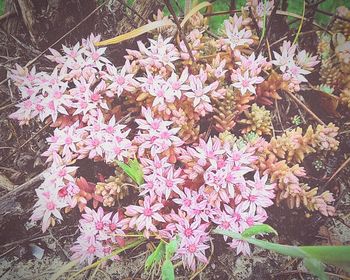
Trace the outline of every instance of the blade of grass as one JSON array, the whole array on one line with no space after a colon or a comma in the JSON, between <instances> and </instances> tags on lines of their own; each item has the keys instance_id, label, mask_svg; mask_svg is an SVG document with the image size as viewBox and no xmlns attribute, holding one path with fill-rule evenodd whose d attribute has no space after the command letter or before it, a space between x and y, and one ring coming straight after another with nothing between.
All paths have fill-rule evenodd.
<instances>
[{"instance_id":1,"label":"blade of grass","mask_svg":"<svg viewBox=\"0 0 350 280\"><path fill-rule=\"evenodd\" d=\"M51 277L50 280L56 280L67 272L72 268L78 264L78 261L72 261L58 269Z\"/></svg>"},{"instance_id":2,"label":"blade of grass","mask_svg":"<svg viewBox=\"0 0 350 280\"><path fill-rule=\"evenodd\" d=\"M266 0L264 0L264 4L263 2L264 8L264 12L263 21L263 25L262 34L260 38L260 44L265 36L266 28Z\"/></svg>"},{"instance_id":3,"label":"blade of grass","mask_svg":"<svg viewBox=\"0 0 350 280\"><path fill-rule=\"evenodd\" d=\"M304 18L300 15L293 13L285 11L279 10L278 11L277 9L276 14L281 15L293 17L298 19L302 19ZM331 35L333 35L333 33L326 28L325 28L322 26L314 22L312 22L313 25L326 32L330 34Z\"/></svg>"},{"instance_id":4,"label":"blade of grass","mask_svg":"<svg viewBox=\"0 0 350 280\"><path fill-rule=\"evenodd\" d=\"M304 5L306 5L305 0L303 0L303 7L302 16L298 29L296 36L293 42L293 45L296 44L302 28L304 20L306 6Z\"/></svg>"},{"instance_id":5,"label":"blade of grass","mask_svg":"<svg viewBox=\"0 0 350 280\"><path fill-rule=\"evenodd\" d=\"M129 32L110 39L95 43L95 46L105 46L113 44L116 44L129 39L134 38L143 34L151 31L155 29L160 28L167 26L172 25L172 22L168 19L163 19L161 20L152 22L142 26Z\"/></svg>"}]
</instances>

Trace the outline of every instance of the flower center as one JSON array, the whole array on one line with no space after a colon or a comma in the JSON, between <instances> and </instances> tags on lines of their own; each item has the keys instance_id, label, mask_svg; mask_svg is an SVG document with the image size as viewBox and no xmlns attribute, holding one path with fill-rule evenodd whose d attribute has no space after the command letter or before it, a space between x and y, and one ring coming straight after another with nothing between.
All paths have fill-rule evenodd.
<instances>
[{"instance_id":1,"label":"flower center","mask_svg":"<svg viewBox=\"0 0 350 280\"><path fill-rule=\"evenodd\" d=\"M104 226L102 222L100 221L101 222L97 222L96 225L96 229L98 230L102 230Z\"/></svg>"},{"instance_id":2,"label":"flower center","mask_svg":"<svg viewBox=\"0 0 350 280\"><path fill-rule=\"evenodd\" d=\"M144 210L144 215L148 217L152 216L153 213L152 209L148 208Z\"/></svg>"},{"instance_id":3,"label":"flower center","mask_svg":"<svg viewBox=\"0 0 350 280\"><path fill-rule=\"evenodd\" d=\"M177 81L172 84L172 87L174 90L178 90L180 87L180 83Z\"/></svg>"},{"instance_id":4,"label":"flower center","mask_svg":"<svg viewBox=\"0 0 350 280\"><path fill-rule=\"evenodd\" d=\"M195 253L197 249L195 244L190 244L188 247L188 251L191 253Z\"/></svg>"},{"instance_id":5,"label":"flower center","mask_svg":"<svg viewBox=\"0 0 350 280\"><path fill-rule=\"evenodd\" d=\"M57 90L54 94L54 96L56 99L60 99L62 96L63 95L62 92L58 91Z\"/></svg>"},{"instance_id":6,"label":"flower center","mask_svg":"<svg viewBox=\"0 0 350 280\"><path fill-rule=\"evenodd\" d=\"M249 85L249 81L245 79L242 81L242 86L244 87L248 87Z\"/></svg>"},{"instance_id":7,"label":"flower center","mask_svg":"<svg viewBox=\"0 0 350 280\"><path fill-rule=\"evenodd\" d=\"M249 226L253 226L254 225L254 221L252 217L249 217L249 219L248 217L246 221Z\"/></svg>"},{"instance_id":8,"label":"flower center","mask_svg":"<svg viewBox=\"0 0 350 280\"><path fill-rule=\"evenodd\" d=\"M163 97L164 95L164 91L162 90L158 90L156 93L157 96L159 97Z\"/></svg>"},{"instance_id":9,"label":"flower center","mask_svg":"<svg viewBox=\"0 0 350 280\"><path fill-rule=\"evenodd\" d=\"M36 110L40 112L43 111L44 107L42 105L38 104L36 106Z\"/></svg>"},{"instance_id":10,"label":"flower center","mask_svg":"<svg viewBox=\"0 0 350 280\"><path fill-rule=\"evenodd\" d=\"M170 188L174 187L173 186L173 181L169 180L166 180L166 186Z\"/></svg>"},{"instance_id":11,"label":"flower center","mask_svg":"<svg viewBox=\"0 0 350 280\"><path fill-rule=\"evenodd\" d=\"M62 177L66 176L67 174L66 170L65 169L61 169L58 173L59 176Z\"/></svg>"},{"instance_id":12,"label":"flower center","mask_svg":"<svg viewBox=\"0 0 350 280\"><path fill-rule=\"evenodd\" d=\"M166 131L161 133L161 138L164 139L168 139L170 136L169 132Z\"/></svg>"},{"instance_id":13,"label":"flower center","mask_svg":"<svg viewBox=\"0 0 350 280\"><path fill-rule=\"evenodd\" d=\"M125 82L125 78L121 76L118 76L116 80L117 84L119 85L123 85Z\"/></svg>"},{"instance_id":14,"label":"flower center","mask_svg":"<svg viewBox=\"0 0 350 280\"><path fill-rule=\"evenodd\" d=\"M225 229L228 229L230 226L229 222L226 221L222 223L222 227Z\"/></svg>"},{"instance_id":15,"label":"flower center","mask_svg":"<svg viewBox=\"0 0 350 280\"><path fill-rule=\"evenodd\" d=\"M91 254L94 254L96 250L95 246L91 245L92 246L89 246L87 251Z\"/></svg>"},{"instance_id":16,"label":"flower center","mask_svg":"<svg viewBox=\"0 0 350 280\"><path fill-rule=\"evenodd\" d=\"M236 152L232 154L232 159L235 161L239 161L241 158L240 154Z\"/></svg>"},{"instance_id":17,"label":"flower center","mask_svg":"<svg viewBox=\"0 0 350 280\"><path fill-rule=\"evenodd\" d=\"M67 137L65 140L65 144L68 145L72 144L72 138L71 137Z\"/></svg>"},{"instance_id":18,"label":"flower center","mask_svg":"<svg viewBox=\"0 0 350 280\"><path fill-rule=\"evenodd\" d=\"M99 140L95 139L93 139L91 143L92 145L92 146L96 147L100 144Z\"/></svg>"},{"instance_id":19,"label":"flower center","mask_svg":"<svg viewBox=\"0 0 350 280\"><path fill-rule=\"evenodd\" d=\"M185 199L183 203L184 203L185 206L189 207L191 204L191 200L189 199Z\"/></svg>"},{"instance_id":20,"label":"flower center","mask_svg":"<svg viewBox=\"0 0 350 280\"><path fill-rule=\"evenodd\" d=\"M47 203L46 208L51 211L55 209L56 208L56 204L55 206L54 202L51 201Z\"/></svg>"},{"instance_id":21,"label":"flower center","mask_svg":"<svg viewBox=\"0 0 350 280\"><path fill-rule=\"evenodd\" d=\"M254 195L249 195L248 200L251 202L255 202L257 199L258 198Z\"/></svg>"},{"instance_id":22,"label":"flower center","mask_svg":"<svg viewBox=\"0 0 350 280\"><path fill-rule=\"evenodd\" d=\"M112 231L113 231L117 228L116 224L112 223L109 225L109 229Z\"/></svg>"},{"instance_id":23,"label":"flower center","mask_svg":"<svg viewBox=\"0 0 350 280\"><path fill-rule=\"evenodd\" d=\"M263 184L260 182L256 182L255 184L255 188L259 190L261 190L263 188Z\"/></svg>"},{"instance_id":24,"label":"flower center","mask_svg":"<svg viewBox=\"0 0 350 280\"><path fill-rule=\"evenodd\" d=\"M114 150L115 154L118 155L122 152L121 151L120 147L115 147Z\"/></svg>"},{"instance_id":25,"label":"flower center","mask_svg":"<svg viewBox=\"0 0 350 280\"><path fill-rule=\"evenodd\" d=\"M184 233L186 237L190 237L193 233L193 230L190 228L186 228L184 232Z\"/></svg>"},{"instance_id":26,"label":"flower center","mask_svg":"<svg viewBox=\"0 0 350 280\"><path fill-rule=\"evenodd\" d=\"M94 52L93 54L92 52L92 58L95 62L96 61L99 59L100 55L99 56L98 52Z\"/></svg>"},{"instance_id":27,"label":"flower center","mask_svg":"<svg viewBox=\"0 0 350 280\"><path fill-rule=\"evenodd\" d=\"M95 102L96 102L100 99L100 95L97 93L93 93L91 96L91 100Z\"/></svg>"}]
</instances>

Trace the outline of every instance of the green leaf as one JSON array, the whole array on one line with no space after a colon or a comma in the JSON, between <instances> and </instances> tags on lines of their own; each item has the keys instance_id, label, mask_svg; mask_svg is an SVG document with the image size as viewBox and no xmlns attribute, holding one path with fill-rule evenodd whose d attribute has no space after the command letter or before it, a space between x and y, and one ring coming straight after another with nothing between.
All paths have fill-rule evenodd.
<instances>
[{"instance_id":1,"label":"green leaf","mask_svg":"<svg viewBox=\"0 0 350 280\"><path fill-rule=\"evenodd\" d=\"M307 256L307 254L299 248L295 246L282 245L274 243L249 237L243 237L241 234L226 230L216 229L212 232L219 234L225 235L235 239L242 240L246 241L250 243L268 250L274 251L281 254L294 257L303 258Z\"/></svg>"},{"instance_id":2,"label":"green leaf","mask_svg":"<svg viewBox=\"0 0 350 280\"><path fill-rule=\"evenodd\" d=\"M220 228L217 228L213 230L213 233L218 234L225 235L234 239L238 239L239 240L243 239L242 235L238 233L232 231L219 229Z\"/></svg>"},{"instance_id":3,"label":"green leaf","mask_svg":"<svg viewBox=\"0 0 350 280\"><path fill-rule=\"evenodd\" d=\"M144 180L143 179L143 173L142 168L137 159L135 158L136 159L129 160L128 164L123 163L125 162L120 161L116 161L119 167L122 168L125 173L135 182L139 185L143 184Z\"/></svg>"},{"instance_id":4,"label":"green leaf","mask_svg":"<svg viewBox=\"0 0 350 280\"><path fill-rule=\"evenodd\" d=\"M329 279L324 270L325 266L323 263L316 259L312 258L305 258L304 260L304 264L305 266L309 271L320 279L323 280L327 280Z\"/></svg>"},{"instance_id":5,"label":"green leaf","mask_svg":"<svg viewBox=\"0 0 350 280\"><path fill-rule=\"evenodd\" d=\"M178 241L175 239L171 240L168 244L167 243L165 248L166 250L166 259L170 259L173 256L177 249L178 245Z\"/></svg>"},{"instance_id":6,"label":"green leaf","mask_svg":"<svg viewBox=\"0 0 350 280\"><path fill-rule=\"evenodd\" d=\"M299 248L306 254L311 257L319 260L324 263L334 265L343 268L344 270L349 271L350 269L350 246L300 246Z\"/></svg>"},{"instance_id":7,"label":"green leaf","mask_svg":"<svg viewBox=\"0 0 350 280\"><path fill-rule=\"evenodd\" d=\"M174 266L173 266L172 262L168 259L166 259L163 264L161 273L162 279L163 280L175 280Z\"/></svg>"},{"instance_id":8,"label":"green leaf","mask_svg":"<svg viewBox=\"0 0 350 280\"><path fill-rule=\"evenodd\" d=\"M249 228L247 228L244 232L243 230L242 236L243 238L248 237L250 237L256 235L264 234L273 233L276 235L278 235L277 231L270 226L266 224L263 224L259 225L255 225Z\"/></svg>"},{"instance_id":9,"label":"green leaf","mask_svg":"<svg viewBox=\"0 0 350 280\"><path fill-rule=\"evenodd\" d=\"M152 267L157 263L161 261L165 254L165 244L162 240L158 245L157 247L147 259L145 263L145 269L148 270Z\"/></svg>"}]
</instances>

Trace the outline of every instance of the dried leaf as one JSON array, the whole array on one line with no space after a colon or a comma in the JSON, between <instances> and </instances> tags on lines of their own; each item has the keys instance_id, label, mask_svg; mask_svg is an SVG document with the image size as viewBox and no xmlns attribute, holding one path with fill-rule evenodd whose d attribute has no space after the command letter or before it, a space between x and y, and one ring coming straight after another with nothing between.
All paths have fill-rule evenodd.
<instances>
[{"instance_id":1,"label":"dried leaf","mask_svg":"<svg viewBox=\"0 0 350 280\"><path fill-rule=\"evenodd\" d=\"M136 37L148 32L152 31L152 30L168 26L173 25L172 21L168 19L163 19L161 20L152 22L142 26L129 32L110 39L95 43L95 46L105 46L119 43L126 40Z\"/></svg>"},{"instance_id":2,"label":"dried leaf","mask_svg":"<svg viewBox=\"0 0 350 280\"><path fill-rule=\"evenodd\" d=\"M196 13L203 8L210 6L211 6L211 3L207 2L202 2L191 9L188 14L187 13L180 25L181 27L182 28L183 28L187 21Z\"/></svg>"}]
</instances>

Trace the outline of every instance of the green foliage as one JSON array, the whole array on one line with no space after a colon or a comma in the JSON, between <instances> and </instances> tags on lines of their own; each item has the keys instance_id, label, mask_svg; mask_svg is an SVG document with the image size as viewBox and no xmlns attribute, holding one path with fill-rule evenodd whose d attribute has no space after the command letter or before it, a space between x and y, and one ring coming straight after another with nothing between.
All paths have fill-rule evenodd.
<instances>
[{"instance_id":1,"label":"green foliage","mask_svg":"<svg viewBox=\"0 0 350 280\"><path fill-rule=\"evenodd\" d=\"M145 263L145 269L147 270L151 269L154 265L160 262L163 258L165 254L165 244L162 240L158 245L157 247L147 259Z\"/></svg>"},{"instance_id":2,"label":"green foliage","mask_svg":"<svg viewBox=\"0 0 350 280\"><path fill-rule=\"evenodd\" d=\"M242 237L246 238L247 237L251 237L257 235L273 233L273 234L278 235L277 231L270 226L266 224L262 224L260 225L256 225L251 227L247 229L242 233Z\"/></svg>"},{"instance_id":3,"label":"green foliage","mask_svg":"<svg viewBox=\"0 0 350 280\"><path fill-rule=\"evenodd\" d=\"M306 268L313 274L319 277L321 280L328 279L328 278L324 271L325 265L326 264L334 265L342 268L347 271L350 271L350 246L293 246L283 245L253 238L252 236L271 232L275 232L275 230L269 226L265 225L257 225L245 231L241 234L227 230L215 229L214 233L228 236L232 238L246 241L259 247L285 255L303 259Z\"/></svg>"},{"instance_id":4,"label":"green foliage","mask_svg":"<svg viewBox=\"0 0 350 280\"><path fill-rule=\"evenodd\" d=\"M162 280L174 280L175 278L174 266L173 265L170 259L166 259L163 263L161 272Z\"/></svg>"},{"instance_id":5,"label":"green foliage","mask_svg":"<svg viewBox=\"0 0 350 280\"><path fill-rule=\"evenodd\" d=\"M171 280L175 279L174 265L171 261L171 259L175 253L178 247L179 239L177 238L172 240L168 243L165 243L162 239L159 244L155 250L147 259L145 265L146 270L148 270L158 263L164 258L165 259L162 265L161 273L162 279L163 280Z\"/></svg>"},{"instance_id":6,"label":"green foliage","mask_svg":"<svg viewBox=\"0 0 350 280\"><path fill-rule=\"evenodd\" d=\"M128 164L123 163L125 162L117 161L118 166L123 169L124 172L135 182L139 185L143 184L144 180L143 177L143 173L142 168L137 159L136 158L131 160L130 161L129 159Z\"/></svg>"},{"instance_id":7,"label":"green foliage","mask_svg":"<svg viewBox=\"0 0 350 280\"><path fill-rule=\"evenodd\" d=\"M295 115L295 117L294 115L291 121L292 121L292 124L299 126L302 122L301 117L299 115Z\"/></svg>"},{"instance_id":8,"label":"green foliage","mask_svg":"<svg viewBox=\"0 0 350 280\"><path fill-rule=\"evenodd\" d=\"M321 10L332 13L335 13L337 7L341 6L345 6L350 8L350 1L346 0L325 0L317 7ZM224 20L228 18L228 15L220 15L216 16L209 17L209 26L213 32L217 32L222 25ZM302 15L303 12L304 0L294 0L292 1L288 1L288 7L287 11L293 13L297 14ZM231 0L219 0L212 2L213 11L216 12L221 11L225 11L229 10ZM186 0L171 0L170 2L175 11L179 15L183 15ZM315 18L317 23L325 26L329 23L330 17L321 13L317 12ZM236 0L236 9L242 9L240 8L246 4L246 0ZM297 28L300 24L300 22L296 22L293 26ZM164 8L164 14L169 15L167 8ZM182 12L181 13L176 3L176 1L181 8ZM200 0L197 2L202 2L206 0ZM290 21L295 18L290 17Z\"/></svg>"},{"instance_id":9,"label":"green foliage","mask_svg":"<svg viewBox=\"0 0 350 280\"><path fill-rule=\"evenodd\" d=\"M166 259L171 259L173 255L174 255L177 249L178 245L178 240L176 239L171 240L168 244L167 242L165 249L166 249Z\"/></svg>"},{"instance_id":10,"label":"green foliage","mask_svg":"<svg viewBox=\"0 0 350 280\"><path fill-rule=\"evenodd\" d=\"M318 277L322 280L327 280L328 278L324 270L325 269L325 265L321 262L316 259L308 258L306 259L304 259L304 264L307 269L313 274Z\"/></svg>"},{"instance_id":11,"label":"green foliage","mask_svg":"<svg viewBox=\"0 0 350 280\"><path fill-rule=\"evenodd\" d=\"M5 8L5 0L0 0L0 16L4 14Z\"/></svg>"}]
</instances>

